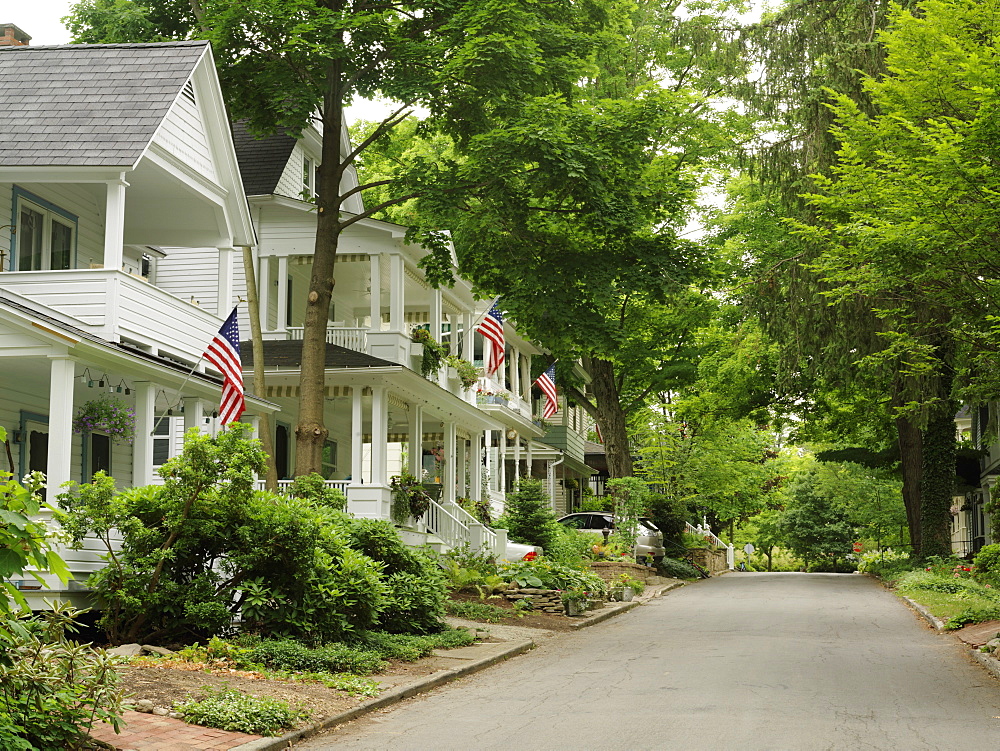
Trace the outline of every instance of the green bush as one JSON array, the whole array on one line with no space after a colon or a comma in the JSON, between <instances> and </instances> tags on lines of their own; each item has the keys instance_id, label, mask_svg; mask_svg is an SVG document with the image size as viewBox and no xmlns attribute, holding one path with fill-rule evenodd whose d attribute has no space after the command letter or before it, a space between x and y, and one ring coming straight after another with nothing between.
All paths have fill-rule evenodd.
<instances>
[{"instance_id":1,"label":"green bush","mask_svg":"<svg viewBox=\"0 0 1000 751\"><path fill-rule=\"evenodd\" d=\"M550 589L587 591L603 598L607 596L607 585L602 578L593 573L554 562L543 557L530 561L506 562L501 565L499 575L508 582L516 582L520 586L532 586Z\"/></svg>"},{"instance_id":2,"label":"green bush","mask_svg":"<svg viewBox=\"0 0 1000 751\"><path fill-rule=\"evenodd\" d=\"M973 562L978 576L981 580L996 584L1000 583L1000 544L994 543L983 547L974 557Z\"/></svg>"},{"instance_id":3,"label":"green bush","mask_svg":"<svg viewBox=\"0 0 1000 751\"><path fill-rule=\"evenodd\" d=\"M558 545L559 535L558 524L551 508L550 501L542 481L530 478L522 478L513 492L507 494L504 520L511 540L523 544L540 546L546 551Z\"/></svg>"},{"instance_id":4,"label":"green bush","mask_svg":"<svg viewBox=\"0 0 1000 751\"><path fill-rule=\"evenodd\" d=\"M359 675L368 675L379 672L385 668L385 663L380 654L373 650L353 647L340 643L334 643L315 648L311 648L292 640L265 640L245 652L240 659L246 665L255 664L274 669L309 672L348 673Z\"/></svg>"},{"instance_id":5,"label":"green bush","mask_svg":"<svg viewBox=\"0 0 1000 751\"><path fill-rule=\"evenodd\" d=\"M470 602L448 601L447 606L447 612L453 616L492 623L500 623L508 615L508 611L491 604L480 602Z\"/></svg>"},{"instance_id":6,"label":"green bush","mask_svg":"<svg viewBox=\"0 0 1000 751\"><path fill-rule=\"evenodd\" d=\"M1000 619L1000 603L994 606L969 607L952 617L948 619L945 625L945 629L950 630L957 630L968 624L980 623L992 620Z\"/></svg>"},{"instance_id":7,"label":"green bush","mask_svg":"<svg viewBox=\"0 0 1000 751\"><path fill-rule=\"evenodd\" d=\"M290 487L290 494L295 497L303 499L318 507L328 508L337 511L345 511L347 504L347 499L340 490L327 486L325 478L316 472L294 478Z\"/></svg>"},{"instance_id":8,"label":"green bush","mask_svg":"<svg viewBox=\"0 0 1000 751\"><path fill-rule=\"evenodd\" d=\"M667 557L664 557L657 565L657 573L662 576L680 579L694 579L700 577L700 572L687 562Z\"/></svg>"},{"instance_id":9,"label":"green bush","mask_svg":"<svg viewBox=\"0 0 1000 751\"><path fill-rule=\"evenodd\" d=\"M84 612L56 603L53 609L32 618L7 621L6 651L15 659L0 661L0 748L13 751L24 749L66 749L78 747L93 724L104 720L117 729L120 725L124 699L110 658L103 651L66 639L65 631L75 629L75 619Z\"/></svg>"},{"instance_id":10,"label":"green bush","mask_svg":"<svg viewBox=\"0 0 1000 751\"><path fill-rule=\"evenodd\" d=\"M224 730L269 736L279 735L279 731L292 728L300 719L308 719L308 713L300 709L292 709L287 702L275 699L254 697L232 689L224 689L216 692L209 692L205 699L187 701L175 704L175 709L184 716L185 721L200 725Z\"/></svg>"},{"instance_id":11,"label":"green bush","mask_svg":"<svg viewBox=\"0 0 1000 751\"><path fill-rule=\"evenodd\" d=\"M689 505L684 501L667 496L655 494L650 494L647 499L647 503L650 518L662 533L665 547L669 548L671 544L681 546L684 532L691 513Z\"/></svg>"},{"instance_id":12,"label":"green bush","mask_svg":"<svg viewBox=\"0 0 1000 751\"><path fill-rule=\"evenodd\" d=\"M436 649L447 649L466 646L475 642L475 636L466 629L447 629L439 633L426 635L392 634L381 632L370 632L361 640L365 647L380 654L384 659L398 659L406 661L414 661L429 655Z\"/></svg>"},{"instance_id":13,"label":"green bush","mask_svg":"<svg viewBox=\"0 0 1000 751\"><path fill-rule=\"evenodd\" d=\"M253 474L264 471L264 455L257 441L246 439L247 426L236 424L215 438L191 431L186 438L184 452L159 469L165 484L117 491L114 480L99 472L92 482L60 497L59 502L70 512L64 524L78 546L86 535L94 535L107 546L110 557L106 567L92 576L90 583L107 604L101 623L113 642L205 638L230 629L234 614L241 614L243 625L269 635L310 637L320 642L334 641L374 625L382 605L381 566L351 547L351 540L330 521L338 515L313 489L315 478L304 478L301 491L314 500L255 492ZM117 532L122 536L121 551L114 551Z\"/></svg>"},{"instance_id":14,"label":"green bush","mask_svg":"<svg viewBox=\"0 0 1000 751\"><path fill-rule=\"evenodd\" d=\"M388 577L387 582L388 591L385 610L380 615L379 628L392 633L404 633L427 634L438 632L444 627L443 619L447 594L447 587L445 579L439 568L429 561L421 574L400 572Z\"/></svg>"}]
</instances>

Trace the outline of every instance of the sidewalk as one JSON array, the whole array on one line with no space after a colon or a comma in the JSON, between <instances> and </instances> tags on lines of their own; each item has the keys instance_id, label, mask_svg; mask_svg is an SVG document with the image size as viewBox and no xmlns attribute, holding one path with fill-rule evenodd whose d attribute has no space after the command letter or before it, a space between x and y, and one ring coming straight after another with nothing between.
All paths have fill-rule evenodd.
<instances>
[{"instance_id":1,"label":"sidewalk","mask_svg":"<svg viewBox=\"0 0 1000 751\"><path fill-rule=\"evenodd\" d=\"M90 736L120 751L265 751L285 748L306 737L470 674L477 672L535 647L538 640L553 636L555 632L512 626L464 622L448 618L449 622L489 630L495 638L506 639L501 642L480 642L467 647L436 652L431 656L443 667L434 673L400 685L392 686L378 697L364 702L353 708L308 727L293 731L279 737L263 737L201 727L166 717L130 711L126 712L124 719L127 724L118 736L109 725L96 725ZM649 585L641 597L626 603L611 603L578 619L572 628L577 629L591 626L623 613L684 584L677 580L668 584Z\"/></svg>"}]
</instances>

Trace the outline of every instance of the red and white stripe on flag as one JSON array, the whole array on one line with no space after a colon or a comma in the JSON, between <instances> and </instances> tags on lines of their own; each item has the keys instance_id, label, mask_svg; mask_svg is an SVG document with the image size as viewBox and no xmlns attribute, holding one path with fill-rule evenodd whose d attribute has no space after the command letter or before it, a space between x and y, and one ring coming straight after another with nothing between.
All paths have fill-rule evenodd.
<instances>
[{"instance_id":1,"label":"red and white stripe on flag","mask_svg":"<svg viewBox=\"0 0 1000 751\"><path fill-rule=\"evenodd\" d=\"M486 365L486 374L491 376L502 366L505 360L505 351L506 347L503 326L503 316L495 301L478 326L478 330L490 344L490 350Z\"/></svg>"},{"instance_id":2,"label":"red and white stripe on flag","mask_svg":"<svg viewBox=\"0 0 1000 751\"><path fill-rule=\"evenodd\" d=\"M553 364L536 379L535 383L541 390L546 397L546 401L542 417L547 420L558 412L558 394L555 379L555 365Z\"/></svg>"},{"instance_id":3,"label":"red and white stripe on flag","mask_svg":"<svg viewBox=\"0 0 1000 751\"><path fill-rule=\"evenodd\" d=\"M245 409L245 403L237 315L237 310L235 307L232 312L206 349L204 356L207 361L222 373L224 379L219 412L220 419L223 425L238 421Z\"/></svg>"}]
</instances>

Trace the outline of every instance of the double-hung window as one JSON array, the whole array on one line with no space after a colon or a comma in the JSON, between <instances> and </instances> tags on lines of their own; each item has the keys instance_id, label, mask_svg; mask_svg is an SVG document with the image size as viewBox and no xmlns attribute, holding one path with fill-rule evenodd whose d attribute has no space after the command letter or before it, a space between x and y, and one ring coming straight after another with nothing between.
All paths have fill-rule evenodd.
<instances>
[{"instance_id":1,"label":"double-hung window","mask_svg":"<svg viewBox=\"0 0 1000 751\"><path fill-rule=\"evenodd\" d=\"M76 245L78 218L73 215L46 201L15 187L14 195L16 224L15 229L15 269L20 271L69 269L73 267Z\"/></svg>"}]
</instances>

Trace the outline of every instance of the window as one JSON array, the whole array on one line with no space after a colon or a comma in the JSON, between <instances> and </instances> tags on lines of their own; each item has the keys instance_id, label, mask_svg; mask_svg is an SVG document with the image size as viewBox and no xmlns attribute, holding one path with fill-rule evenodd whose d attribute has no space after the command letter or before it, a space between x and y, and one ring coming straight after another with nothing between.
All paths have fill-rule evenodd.
<instances>
[{"instance_id":1,"label":"window","mask_svg":"<svg viewBox=\"0 0 1000 751\"><path fill-rule=\"evenodd\" d=\"M332 441L326 441L322 450L321 470L320 474L326 479L332 479L337 469L337 443Z\"/></svg>"},{"instance_id":2,"label":"window","mask_svg":"<svg viewBox=\"0 0 1000 751\"><path fill-rule=\"evenodd\" d=\"M35 196L15 187L14 192L16 205L15 250L15 268L21 271L44 270L62 270L72 268L76 249L77 217Z\"/></svg>"},{"instance_id":3,"label":"window","mask_svg":"<svg viewBox=\"0 0 1000 751\"><path fill-rule=\"evenodd\" d=\"M103 471L107 474L111 475L111 440L109 436L101 433L91 433L90 438L90 479L99 471Z\"/></svg>"},{"instance_id":4,"label":"window","mask_svg":"<svg viewBox=\"0 0 1000 751\"><path fill-rule=\"evenodd\" d=\"M171 439L171 426L172 418L165 415L158 416L154 422L153 439L153 466L160 466L166 463L171 457L170 447Z\"/></svg>"},{"instance_id":5,"label":"window","mask_svg":"<svg viewBox=\"0 0 1000 751\"><path fill-rule=\"evenodd\" d=\"M314 198L318 192L320 166L316 161L308 157L303 158L302 176L303 196L307 199Z\"/></svg>"}]
</instances>

